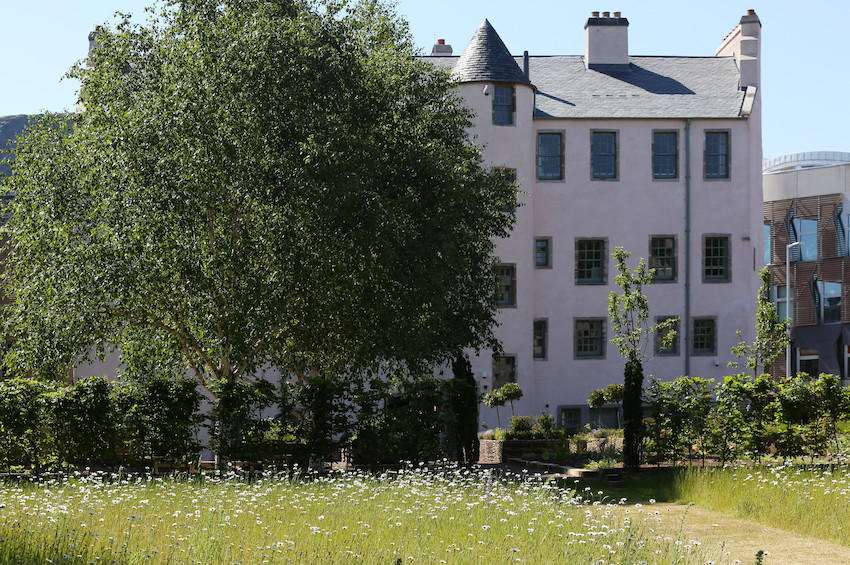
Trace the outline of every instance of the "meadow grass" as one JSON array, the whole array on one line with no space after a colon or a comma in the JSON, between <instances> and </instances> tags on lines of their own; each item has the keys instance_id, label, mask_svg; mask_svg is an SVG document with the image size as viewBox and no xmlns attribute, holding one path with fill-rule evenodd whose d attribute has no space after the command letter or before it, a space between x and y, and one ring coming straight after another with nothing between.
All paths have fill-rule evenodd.
<instances>
[{"instance_id":1,"label":"meadow grass","mask_svg":"<svg viewBox=\"0 0 850 565\"><path fill-rule=\"evenodd\" d=\"M690 468L677 473L674 488L678 502L691 502L715 510L758 521L772 526L850 546L850 469L843 467L811 468L783 465L779 466L752 466L728 468Z\"/></svg>"},{"instance_id":2,"label":"meadow grass","mask_svg":"<svg viewBox=\"0 0 850 565\"><path fill-rule=\"evenodd\" d=\"M143 563L148 564L171 563L370 563L394 565L405 563L719 563L723 560L695 540L677 539L674 524L663 524L651 506L624 506L625 500L601 500L598 492L578 491L524 476L496 478L484 471L461 469L433 473L417 466L376 476L352 473L291 479L270 476L247 482L233 477L184 480L140 476L126 479L106 474L67 479L8 482L0 486L0 563Z\"/></svg>"},{"instance_id":3,"label":"meadow grass","mask_svg":"<svg viewBox=\"0 0 850 565\"><path fill-rule=\"evenodd\" d=\"M846 466L816 467L776 465L725 467L690 467L643 474L628 480L621 494L632 500L646 500L651 497L663 502L693 503L699 506L797 533L822 539L850 547L850 469Z\"/></svg>"}]
</instances>

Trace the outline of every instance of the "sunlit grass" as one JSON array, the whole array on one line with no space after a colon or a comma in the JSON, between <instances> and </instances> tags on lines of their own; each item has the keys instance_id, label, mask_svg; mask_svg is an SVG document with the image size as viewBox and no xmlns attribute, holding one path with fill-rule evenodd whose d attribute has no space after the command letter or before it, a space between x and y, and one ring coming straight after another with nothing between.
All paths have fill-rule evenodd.
<instances>
[{"instance_id":1,"label":"sunlit grass","mask_svg":"<svg viewBox=\"0 0 850 565\"><path fill-rule=\"evenodd\" d=\"M412 466L404 471L377 476L343 474L294 480L271 477L249 482L231 478L209 478L190 481L143 477L120 480L110 475L71 479L5 483L0 490L0 562L5 563L233 563L639 563L704 563L713 557L696 541L676 539L648 506L623 507L623 501L600 500L589 491L580 492L521 476L498 480L485 472L460 469L438 473Z\"/></svg>"},{"instance_id":2,"label":"sunlit grass","mask_svg":"<svg viewBox=\"0 0 850 565\"><path fill-rule=\"evenodd\" d=\"M819 468L810 469L789 465L785 466L748 466L733 468L691 468L677 472L674 486L674 498L680 502L693 502L700 506L754 520L776 527L850 546L850 471L847 467Z\"/></svg>"}]
</instances>

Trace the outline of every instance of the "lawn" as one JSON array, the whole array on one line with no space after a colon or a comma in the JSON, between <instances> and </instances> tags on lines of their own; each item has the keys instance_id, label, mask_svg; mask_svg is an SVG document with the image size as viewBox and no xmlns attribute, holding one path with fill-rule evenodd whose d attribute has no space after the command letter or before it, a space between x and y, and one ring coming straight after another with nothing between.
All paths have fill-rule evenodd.
<instances>
[{"instance_id":1,"label":"lawn","mask_svg":"<svg viewBox=\"0 0 850 565\"><path fill-rule=\"evenodd\" d=\"M0 485L0 562L5 563L243 563L535 563L689 563L722 562L721 553L676 535L676 524L662 524L650 505L624 506L625 501L601 499L600 493L520 476L496 478L483 471L455 470L434 473L417 466L379 476L349 473L295 479L267 477L253 481L222 477L185 480L144 477L120 478L107 474L56 480L10 482Z\"/></svg>"}]
</instances>

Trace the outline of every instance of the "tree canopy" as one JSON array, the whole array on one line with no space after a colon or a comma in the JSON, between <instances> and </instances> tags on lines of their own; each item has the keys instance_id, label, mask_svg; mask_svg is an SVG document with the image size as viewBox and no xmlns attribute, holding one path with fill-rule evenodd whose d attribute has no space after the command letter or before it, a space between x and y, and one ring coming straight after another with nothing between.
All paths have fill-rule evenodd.
<instances>
[{"instance_id":1,"label":"tree canopy","mask_svg":"<svg viewBox=\"0 0 850 565\"><path fill-rule=\"evenodd\" d=\"M137 24L128 16L97 31L88 63L78 63L68 74L81 80L80 101L85 110L70 117L44 116L16 145L14 170L2 187L16 195L7 227L5 285L13 300L7 309L7 332L17 338L6 364L19 369L74 362L118 345L130 370L191 370L207 389L248 376L271 364L301 376L356 373L390 367L412 372L453 359L462 348L494 347L495 283L492 273L493 238L507 236L514 219L516 188L502 175L483 167L480 149L467 137L472 115L463 106L446 71L417 59L406 25L380 2L366 1L345 6L296 0L191 0L152 7L150 23Z\"/></svg>"}]
</instances>

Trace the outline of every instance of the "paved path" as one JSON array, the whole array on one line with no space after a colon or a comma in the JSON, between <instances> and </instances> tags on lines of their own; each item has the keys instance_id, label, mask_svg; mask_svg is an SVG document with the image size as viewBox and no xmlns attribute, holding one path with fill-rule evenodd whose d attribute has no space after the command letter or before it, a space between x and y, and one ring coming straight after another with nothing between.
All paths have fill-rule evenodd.
<instances>
[{"instance_id":1,"label":"paved path","mask_svg":"<svg viewBox=\"0 0 850 565\"><path fill-rule=\"evenodd\" d=\"M752 565L755 561L755 555L758 550L764 550L767 554L764 559L764 565L850 565L850 548L810 537L767 526L754 521L736 518L727 514L691 505L685 520L682 538L699 540L707 547L722 547L723 557L722 563L734 563L738 559L742 565ZM686 506L672 503L660 503L652 505L644 505L644 510L657 510L664 523L677 531Z\"/></svg>"}]
</instances>

